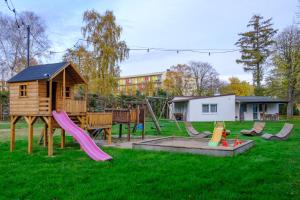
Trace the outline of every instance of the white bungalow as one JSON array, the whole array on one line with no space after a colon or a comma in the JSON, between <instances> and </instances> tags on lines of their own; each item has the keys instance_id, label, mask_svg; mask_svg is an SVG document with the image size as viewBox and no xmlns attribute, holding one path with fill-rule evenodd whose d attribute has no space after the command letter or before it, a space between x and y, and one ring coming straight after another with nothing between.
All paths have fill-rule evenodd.
<instances>
[{"instance_id":1,"label":"white bungalow","mask_svg":"<svg viewBox=\"0 0 300 200\"><path fill-rule=\"evenodd\" d=\"M287 103L286 101L264 96L238 96L230 94L228 95L221 95L205 97L174 97L170 102L170 118L173 119L175 118L179 120L190 121L224 121L247 120L279 120L279 105Z\"/></svg>"}]
</instances>

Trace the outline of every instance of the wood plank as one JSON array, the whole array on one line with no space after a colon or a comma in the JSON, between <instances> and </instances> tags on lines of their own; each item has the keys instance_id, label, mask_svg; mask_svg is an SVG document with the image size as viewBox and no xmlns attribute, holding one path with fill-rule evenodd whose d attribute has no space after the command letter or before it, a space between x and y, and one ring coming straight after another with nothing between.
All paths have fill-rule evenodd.
<instances>
[{"instance_id":1,"label":"wood plank","mask_svg":"<svg viewBox=\"0 0 300 200\"><path fill-rule=\"evenodd\" d=\"M53 156L53 129L52 122L53 124L52 119L52 117L48 117L48 123L49 121L48 128L48 156Z\"/></svg>"},{"instance_id":2,"label":"wood plank","mask_svg":"<svg viewBox=\"0 0 300 200\"><path fill-rule=\"evenodd\" d=\"M11 128L10 145L10 152L13 152L15 144L15 116L11 116L11 125L10 123Z\"/></svg>"},{"instance_id":3,"label":"wood plank","mask_svg":"<svg viewBox=\"0 0 300 200\"><path fill-rule=\"evenodd\" d=\"M61 148L63 149L65 146L65 130L61 128Z\"/></svg>"}]
</instances>

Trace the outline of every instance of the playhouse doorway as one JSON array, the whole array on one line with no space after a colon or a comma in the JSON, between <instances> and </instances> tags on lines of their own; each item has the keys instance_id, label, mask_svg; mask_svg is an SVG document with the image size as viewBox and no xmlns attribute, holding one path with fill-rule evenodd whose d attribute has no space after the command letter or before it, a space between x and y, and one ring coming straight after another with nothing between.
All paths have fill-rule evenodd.
<instances>
[{"instance_id":1,"label":"playhouse doorway","mask_svg":"<svg viewBox=\"0 0 300 200\"><path fill-rule=\"evenodd\" d=\"M56 96L57 86L57 82L52 82L52 97L51 101L52 103L51 107L52 105L52 110L56 110ZM47 97L50 97L50 85L48 80L47 83Z\"/></svg>"}]
</instances>

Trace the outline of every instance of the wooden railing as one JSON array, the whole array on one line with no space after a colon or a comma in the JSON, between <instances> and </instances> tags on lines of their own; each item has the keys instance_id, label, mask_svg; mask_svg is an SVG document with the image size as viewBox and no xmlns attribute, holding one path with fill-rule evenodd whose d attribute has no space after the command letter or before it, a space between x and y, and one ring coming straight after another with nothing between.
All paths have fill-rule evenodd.
<instances>
[{"instance_id":1,"label":"wooden railing","mask_svg":"<svg viewBox=\"0 0 300 200\"><path fill-rule=\"evenodd\" d=\"M51 112L50 109L50 98L42 97L40 97L39 100L39 113L42 114L49 114Z\"/></svg>"},{"instance_id":2,"label":"wooden railing","mask_svg":"<svg viewBox=\"0 0 300 200\"><path fill-rule=\"evenodd\" d=\"M109 113L99 112L97 113L87 113L87 119L86 117L87 127L88 129L99 128L108 128L112 126L112 113Z\"/></svg>"},{"instance_id":3,"label":"wooden railing","mask_svg":"<svg viewBox=\"0 0 300 200\"><path fill-rule=\"evenodd\" d=\"M71 113L81 113L86 112L86 101L84 100L78 100L66 99L65 104L65 111Z\"/></svg>"}]
</instances>

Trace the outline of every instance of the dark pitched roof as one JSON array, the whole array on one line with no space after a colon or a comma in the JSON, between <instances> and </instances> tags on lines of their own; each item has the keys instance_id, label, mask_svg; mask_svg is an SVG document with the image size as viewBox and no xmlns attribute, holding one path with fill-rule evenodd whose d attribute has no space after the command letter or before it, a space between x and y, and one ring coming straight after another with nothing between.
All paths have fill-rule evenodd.
<instances>
[{"instance_id":1,"label":"dark pitched roof","mask_svg":"<svg viewBox=\"0 0 300 200\"><path fill-rule=\"evenodd\" d=\"M57 72L65 66L69 62L60 62L62 63L57 63L40 65L30 66L26 68L17 74L7 81L8 83L21 82L39 80L45 80L50 78Z\"/></svg>"},{"instance_id":2,"label":"dark pitched roof","mask_svg":"<svg viewBox=\"0 0 300 200\"><path fill-rule=\"evenodd\" d=\"M246 103L269 103L267 102L274 103L287 103L287 101L279 99L266 96L236 96L236 100L237 102Z\"/></svg>"}]
</instances>

